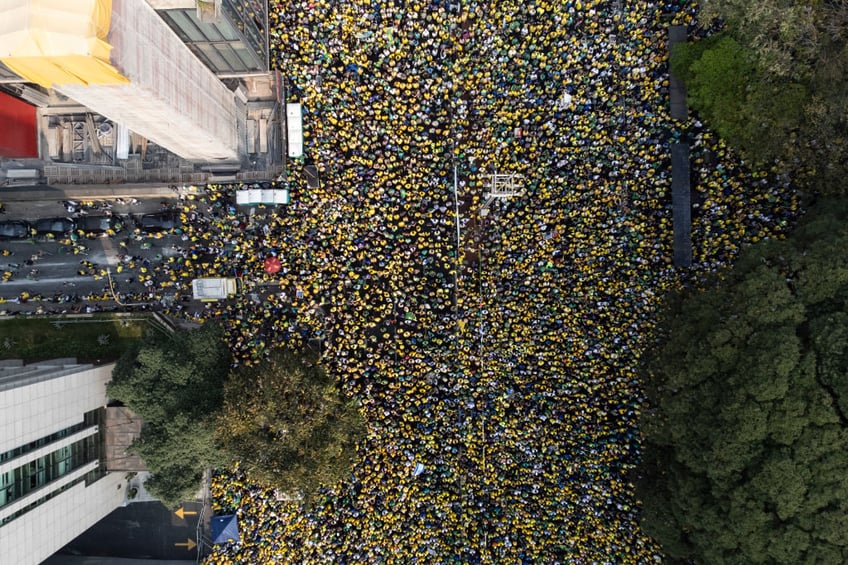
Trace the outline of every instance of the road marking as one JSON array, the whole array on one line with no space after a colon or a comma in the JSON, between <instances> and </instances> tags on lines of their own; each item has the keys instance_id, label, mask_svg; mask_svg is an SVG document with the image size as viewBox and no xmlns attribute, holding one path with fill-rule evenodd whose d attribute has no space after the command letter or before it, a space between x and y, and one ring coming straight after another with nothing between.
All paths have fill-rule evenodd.
<instances>
[{"instance_id":1,"label":"road marking","mask_svg":"<svg viewBox=\"0 0 848 565\"><path fill-rule=\"evenodd\" d=\"M114 244L112 238L106 237L101 239L108 266L113 266L118 264L118 259Z\"/></svg>"},{"instance_id":2,"label":"road marking","mask_svg":"<svg viewBox=\"0 0 848 565\"><path fill-rule=\"evenodd\" d=\"M192 540L188 537L187 542L183 543L175 543L174 545L177 547L186 547L187 550L190 551L195 548L197 544Z\"/></svg>"},{"instance_id":3,"label":"road marking","mask_svg":"<svg viewBox=\"0 0 848 565\"><path fill-rule=\"evenodd\" d=\"M184 510L184 509L185 508L181 507L174 512L180 519L184 519L185 514L186 515L197 515L197 512L193 511Z\"/></svg>"}]
</instances>

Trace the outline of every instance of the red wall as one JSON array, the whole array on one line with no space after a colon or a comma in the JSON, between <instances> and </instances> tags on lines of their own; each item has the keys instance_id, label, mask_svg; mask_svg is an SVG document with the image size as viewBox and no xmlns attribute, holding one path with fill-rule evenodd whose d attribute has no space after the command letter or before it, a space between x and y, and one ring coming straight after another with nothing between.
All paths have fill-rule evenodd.
<instances>
[{"instance_id":1,"label":"red wall","mask_svg":"<svg viewBox=\"0 0 848 565\"><path fill-rule=\"evenodd\" d=\"M11 158L38 158L37 141L36 108L29 104L0 91L0 156Z\"/></svg>"}]
</instances>

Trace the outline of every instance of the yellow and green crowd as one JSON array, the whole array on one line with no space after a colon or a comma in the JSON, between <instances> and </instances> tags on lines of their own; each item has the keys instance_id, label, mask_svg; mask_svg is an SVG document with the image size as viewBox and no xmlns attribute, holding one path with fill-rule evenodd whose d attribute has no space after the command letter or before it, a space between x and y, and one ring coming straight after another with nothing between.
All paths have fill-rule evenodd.
<instances>
[{"instance_id":1,"label":"yellow and green crowd","mask_svg":"<svg viewBox=\"0 0 848 565\"><path fill-rule=\"evenodd\" d=\"M694 4L672 0L494 0L271 0L270 34L275 63L286 82L290 102L303 104L305 158L288 163L293 196L290 205L258 208L253 215L232 205L235 185L208 185L197 198L181 200L183 248L138 275L156 294L185 293L193 277L241 274L251 287L242 299L210 306L194 318L223 320L238 364L260 364L268 349L285 344L318 346L325 366L360 403L370 431L348 480L326 488L312 507L303 510L272 489L255 486L240 468L220 471L213 480L214 511L239 515L240 542L216 547L207 563L411 564L416 563L659 563L661 550L639 528L632 473L639 457L641 390L635 367L651 337L663 293L731 263L745 243L782 235L798 214L795 194L770 171L752 171L697 121L675 122L669 118L667 28L670 22L693 26ZM688 141L693 153L693 268L677 269L672 264L670 143ZM511 176L520 189L510 199L487 201L494 173ZM302 168L311 163L320 169L320 188L307 187ZM272 254L280 260L281 270L270 275L262 266Z\"/></svg>"}]
</instances>

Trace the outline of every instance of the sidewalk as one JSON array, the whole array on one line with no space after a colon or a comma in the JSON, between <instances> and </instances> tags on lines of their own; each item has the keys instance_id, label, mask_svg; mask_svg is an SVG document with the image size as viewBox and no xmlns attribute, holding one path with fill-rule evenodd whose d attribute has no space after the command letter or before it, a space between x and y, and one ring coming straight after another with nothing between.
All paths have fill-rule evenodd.
<instances>
[{"instance_id":1,"label":"sidewalk","mask_svg":"<svg viewBox=\"0 0 848 565\"><path fill-rule=\"evenodd\" d=\"M0 202L5 203L12 202L55 201L67 199L74 200L106 200L120 198L175 198L178 194L166 184L143 184L95 185L43 185L12 187L0 187Z\"/></svg>"}]
</instances>

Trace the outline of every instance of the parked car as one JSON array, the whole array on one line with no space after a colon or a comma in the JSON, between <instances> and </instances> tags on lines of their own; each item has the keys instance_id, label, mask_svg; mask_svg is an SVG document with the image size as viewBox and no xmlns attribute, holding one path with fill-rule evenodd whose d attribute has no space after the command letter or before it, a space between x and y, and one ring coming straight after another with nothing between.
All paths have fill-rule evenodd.
<instances>
[{"instance_id":1,"label":"parked car","mask_svg":"<svg viewBox=\"0 0 848 565\"><path fill-rule=\"evenodd\" d=\"M46 236L51 235L51 236L60 237L72 232L76 229L76 223L73 219L64 217L58 217L54 218L46 218L35 221L35 230L38 235Z\"/></svg>"},{"instance_id":2,"label":"parked car","mask_svg":"<svg viewBox=\"0 0 848 565\"><path fill-rule=\"evenodd\" d=\"M173 211L164 211L162 212L142 215L136 222L139 229L144 232L156 232L169 231L179 227L180 225L179 215Z\"/></svg>"},{"instance_id":3,"label":"parked car","mask_svg":"<svg viewBox=\"0 0 848 565\"><path fill-rule=\"evenodd\" d=\"M82 232L86 235L100 235L110 233L110 234L118 232L123 229L124 222L120 217L112 216L83 216L77 220L77 224L76 229Z\"/></svg>"},{"instance_id":4,"label":"parked car","mask_svg":"<svg viewBox=\"0 0 848 565\"><path fill-rule=\"evenodd\" d=\"M31 236L32 225L25 221L4 221L0 223L0 239L8 240L11 239L25 239Z\"/></svg>"}]
</instances>

